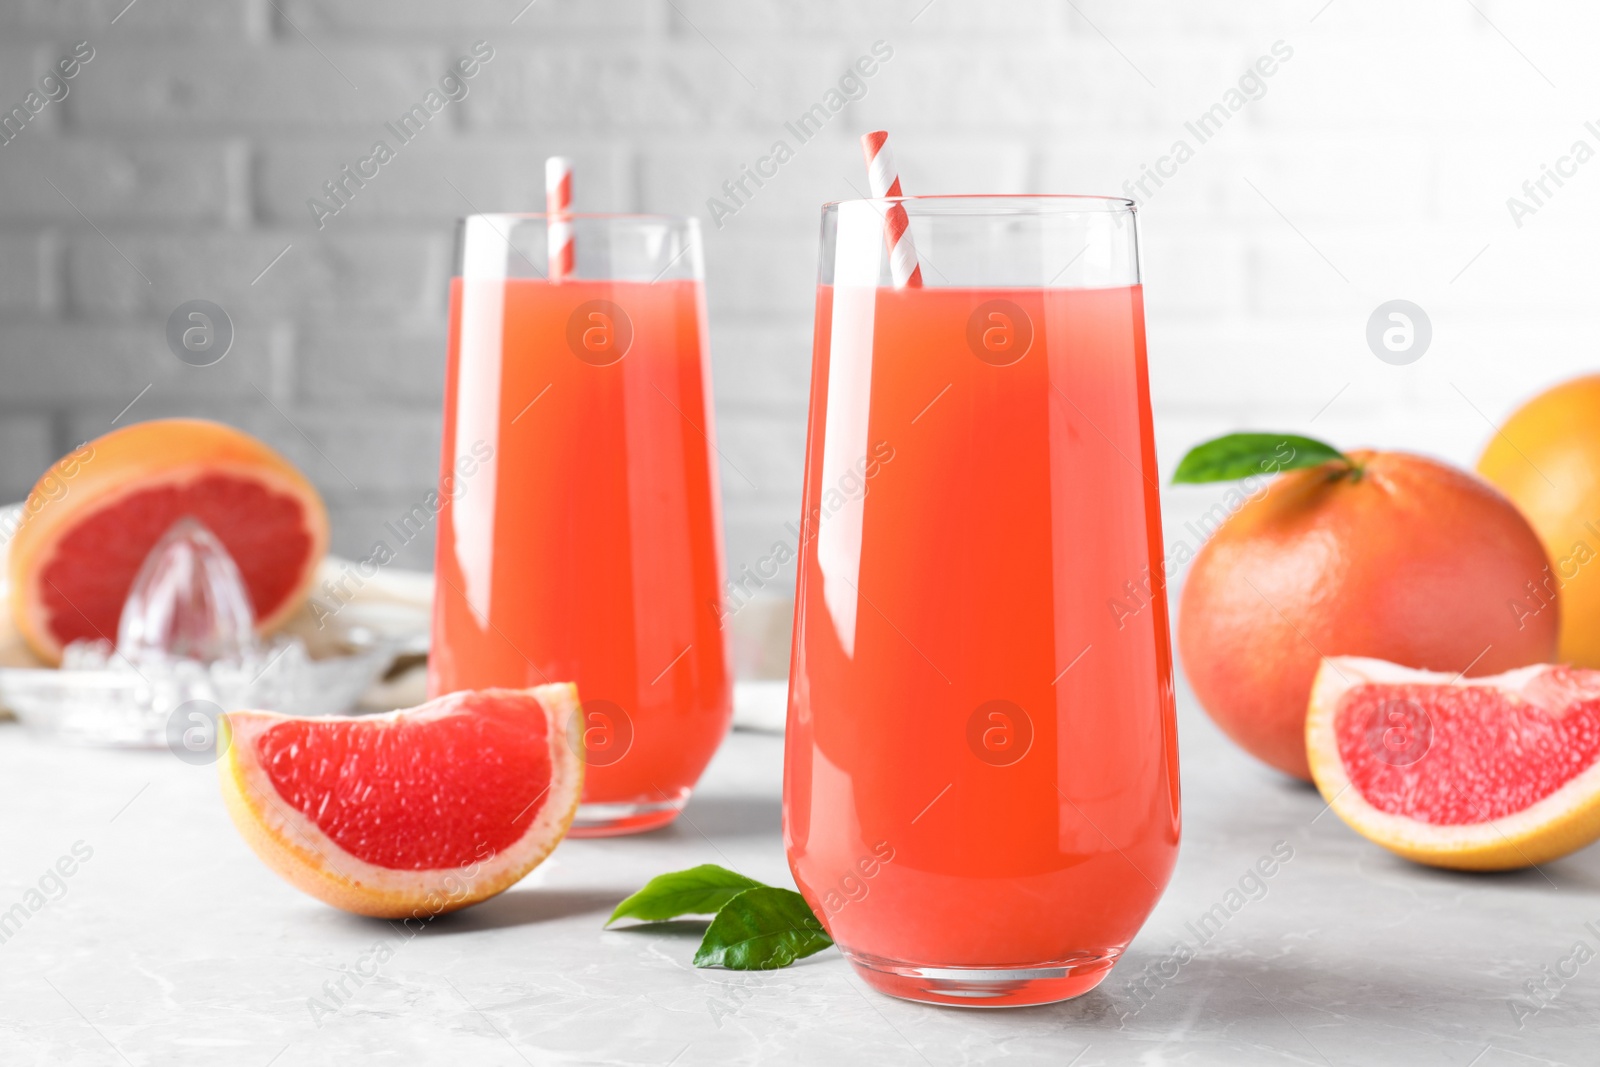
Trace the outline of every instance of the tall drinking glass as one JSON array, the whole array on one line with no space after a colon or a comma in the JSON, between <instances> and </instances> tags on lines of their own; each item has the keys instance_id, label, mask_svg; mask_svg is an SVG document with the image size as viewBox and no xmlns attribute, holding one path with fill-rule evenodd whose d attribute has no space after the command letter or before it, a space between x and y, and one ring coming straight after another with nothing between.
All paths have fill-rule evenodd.
<instances>
[{"instance_id":1,"label":"tall drinking glass","mask_svg":"<svg viewBox=\"0 0 1600 1067\"><path fill-rule=\"evenodd\" d=\"M1103 979L1153 908L1176 860L1180 820L1171 664L1134 208L1128 200L1087 197L930 197L846 202L825 206L786 752L784 823L789 862L797 883L846 956L874 988L907 999L975 1006L1038 1004L1083 994ZM893 288L884 249L885 210L903 203L922 268L923 287Z\"/></svg>"},{"instance_id":2,"label":"tall drinking glass","mask_svg":"<svg viewBox=\"0 0 1600 1067\"><path fill-rule=\"evenodd\" d=\"M451 290L430 692L574 680L578 685L588 766L574 835L602 835L647 830L673 820L726 732L731 714L731 686L717 608L723 577L699 234L695 220L675 217L570 215L576 253L575 270L548 278L547 215L477 215L461 222Z\"/></svg>"}]
</instances>

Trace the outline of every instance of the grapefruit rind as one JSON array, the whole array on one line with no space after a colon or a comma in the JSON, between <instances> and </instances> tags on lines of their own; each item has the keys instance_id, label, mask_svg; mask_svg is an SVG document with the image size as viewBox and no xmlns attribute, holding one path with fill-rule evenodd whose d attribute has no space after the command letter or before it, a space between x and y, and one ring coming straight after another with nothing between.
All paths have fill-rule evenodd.
<instances>
[{"instance_id":1,"label":"grapefruit rind","mask_svg":"<svg viewBox=\"0 0 1600 1067\"><path fill-rule=\"evenodd\" d=\"M559 682L523 690L479 690L477 696L534 696L546 711L551 775L550 790L532 824L512 846L466 866L424 870L402 870L373 865L347 852L280 795L256 757L255 742L266 729L295 717L264 711L234 711L225 716L226 752L218 762L223 796L231 818L253 851L270 867L298 889L330 905L352 913L385 919L429 918L478 903L509 888L538 866L564 837L577 811L585 767L565 728L579 707L576 686ZM402 718L412 724L457 714L451 695L418 708L359 719L379 729ZM321 717L310 721L349 722L347 717Z\"/></svg>"},{"instance_id":2,"label":"grapefruit rind","mask_svg":"<svg viewBox=\"0 0 1600 1067\"><path fill-rule=\"evenodd\" d=\"M1465 678L1455 674L1410 669L1385 661L1362 657L1324 657L1314 680L1306 723L1307 754L1314 780L1324 799L1346 824L1363 836L1408 859L1427 865L1460 870L1507 870L1525 868L1565 856L1600 839L1600 760L1582 771L1553 792L1520 811L1493 820L1457 825L1435 825L1377 809L1353 787L1340 757L1335 727L1338 709L1345 694L1361 684L1489 687L1518 698L1551 667L1542 664L1519 668L1491 677Z\"/></svg>"},{"instance_id":3,"label":"grapefruit rind","mask_svg":"<svg viewBox=\"0 0 1600 1067\"><path fill-rule=\"evenodd\" d=\"M54 463L29 493L23 508L23 518L11 540L7 557L12 613L19 633L44 663L59 664L63 645L49 629L40 583L55 548L69 531L90 517L135 494L170 486L182 486L206 477L221 475L255 482L300 504L311 544L297 581L275 610L255 621L257 633L272 633L303 605L330 542L326 508L316 489L287 459L250 434L211 420L174 418L135 423L107 434ZM115 633L101 635L111 641Z\"/></svg>"}]
</instances>

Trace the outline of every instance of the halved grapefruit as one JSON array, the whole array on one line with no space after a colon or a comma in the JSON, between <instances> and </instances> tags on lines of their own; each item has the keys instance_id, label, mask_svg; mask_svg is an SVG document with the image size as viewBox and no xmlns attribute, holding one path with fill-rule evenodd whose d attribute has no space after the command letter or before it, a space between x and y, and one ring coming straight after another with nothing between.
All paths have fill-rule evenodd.
<instances>
[{"instance_id":1,"label":"halved grapefruit","mask_svg":"<svg viewBox=\"0 0 1600 1067\"><path fill-rule=\"evenodd\" d=\"M576 810L584 772L579 746L570 743L565 730L578 706L575 686L554 683L527 690L490 689L449 694L418 707L365 718L299 718L261 711L230 712L219 769L228 812L254 852L291 884L330 905L359 914L385 918L429 918L485 900L517 882L544 859L567 832Z\"/></svg>"},{"instance_id":2,"label":"halved grapefruit","mask_svg":"<svg viewBox=\"0 0 1600 1067\"><path fill-rule=\"evenodd\" d=\"M1411 860L1440 867L1476 870L1523 868L1563 856L1600 839L1600 671L1537 664L1489 677L1467 678L1452 674L1414 670L1370 658L1331 657L1323 659L1313 687L1306 725L1307 754L1316 784L1332 808L1358 833Z\"/></svg>"},{"instance_id":3,"label":"halved grapefruit","mask_svg":"<svg viewBox=\"0 0 1600 1067\"><path fill-rule=\"evenodd\" d=\"M43 661L58 664L64 646L77 638L114 640L122 607L141 564L155 543L178 519L190 515L204 524L226 547L239 568L251 600L258 632L269 632L287 620L304 601L328 543L328 514L317 490L292 464L258 439L220 423L197 419L164 419L129 425L79 447L52 466L30 492L9 552L11 608L19 632Z\"/></svg>"}]
</instances>

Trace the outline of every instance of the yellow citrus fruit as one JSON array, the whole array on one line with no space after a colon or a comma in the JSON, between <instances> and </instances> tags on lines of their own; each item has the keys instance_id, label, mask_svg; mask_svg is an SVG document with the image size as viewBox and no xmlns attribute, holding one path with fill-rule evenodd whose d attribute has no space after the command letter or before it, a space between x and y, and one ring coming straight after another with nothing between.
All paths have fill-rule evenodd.
<instances>
[{"instance_id":1,"label":"yellow citrus fruit","mask_svg":"<svg viewBox=\"0 0 1600 1067\"><path fill-rule=\"evenodd\" d=\"M1524 621L1560 595L1559 658L1585 668L1600 668L1600 374L1570 380L1537 396L1513 414L1490 441L1477 464L1478 471L1516 504L1540 537L1552 565L1544 579L1506 607Z\"/></svg>"}]
</instances>

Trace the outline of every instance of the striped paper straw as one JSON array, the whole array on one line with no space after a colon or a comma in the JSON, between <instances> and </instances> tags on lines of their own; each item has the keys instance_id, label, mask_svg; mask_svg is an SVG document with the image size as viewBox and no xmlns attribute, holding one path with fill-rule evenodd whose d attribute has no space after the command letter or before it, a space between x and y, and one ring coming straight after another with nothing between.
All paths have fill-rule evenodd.
<instances>
[{"instance_id":1,"label":"striped paper straw","mask_svg":"<svg viewBox=\"0 0 1600 1067\"><path fill-rule=\"evenodd\" d=\"M554 156L547 158L545 170L546 184L546 209L548 216L548 276L552 282L572 275L575 259L575 247L573 226L570 219L572 203L572 163L568 157Z\"/></svg>"},{"instance_id":2,"label":"striped paper straw","mask_svg":"<svg viewBox=\"0 0 1600 1067\"><path fill-rule=\"evenodd\" d=\"M888 249L892 281L896 288L921 287L923 283L920 266L909 229L908 214L901 203L892 203L885 212L885 242ZM875 131L863 135L861 141L867 167L870 192L874 198L902 197L900 178L887 143L887 131Z\"/></svg>"}]
</instances>

